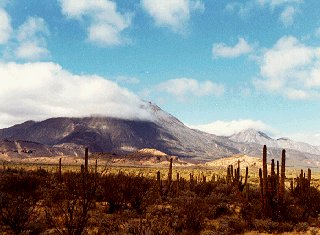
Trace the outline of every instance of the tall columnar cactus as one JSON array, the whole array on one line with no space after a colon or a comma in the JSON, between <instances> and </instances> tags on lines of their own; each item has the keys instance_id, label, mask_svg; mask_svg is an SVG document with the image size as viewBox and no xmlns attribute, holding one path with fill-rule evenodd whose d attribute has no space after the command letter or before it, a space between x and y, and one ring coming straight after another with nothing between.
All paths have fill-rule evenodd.
<instances>
[{"instance_id":1,"label":"tall columnar cactus","mask_svg":"<svg viewBox=\"0 0 320 235\"><path fill-rule=\"evenodd\" d=\"M263 203L263 177L262 170L260 167L259 172L259 179L260 179L259 183L260 187L261 200Z\"/></svg>"},{"instance_id":2,"label":"tall columnar cactus","mask_svg":"<svg viewBox=\"0 0 320 235\"><path fill-rule=\"evenodd\" d=\"M271 161L271 176L274 176L275 174L275 163L273 158Z\"/></svg>"},{"instance_id":3,"label":"tall columnar cactus","mask_svg":"<svg viewBox=\"0 0 320 235\"><path fill-rule=\"evenodd\" d=\"M226 180L227 184L231 184L235 187L241 192L242 192L245 187L247 183L248 175L248 167L246 167L246 170L245 181L246 182L242 183L242 178L240 170L240 161L238 161L237 164L238 165L236 169L234 169L235 174L234 175L232 174L233 170L233 165L229 165L227 169L227 173Z\"/></svg>"},{"instance_id":4,"label":"tall columnar cactus","mask_svg":"<svg viewBox=\"0 0 320 235\"><path fill-rule=\"evenodd\" d=\"M269 216L273 216L281 212L282 214L282 207L278 207L279 203L281 204L283 201L285 189L285 150L282 151L281 168L281 177L279 177L279 161L277 161L277 167L275 172L275 162L273 158L271 161L271 170L269 176L267 170L267 148L268 147L264 146L263 151L263 169L259 168L260 185L261 195L261 199L263 207L264 215L268 217Z\"/></svg>"},{"instance_id":5,"label":"tall columnar cactus","mask_svg":"<svg viewBox=\"0 0 320 235\"><path fill-rule=\"evenodd\" d=\"M308 169L307 175L307 179L305 175L305 174L301 168L301 171L300 176L295 179L296 185L292 191L293 194L299 196L308 192L310 188L311 178L311 169Z\"/></svg>"},{"instance_id":6,"label":"tall columnar cactus","mask_svg":"<svg viewBox=\"0 0 320 235\"><path fill-rule=\"evenodd\" d=\"M194 186L194 177L193 173L190 173L189 175L190 179L190 183L189 184L190 190L192 190Z\"/></svg>"},{"instance_id":7,"label":"tall columnar cactus","mask_svg":"<svg viewBox=\"0 0 320 235\"><path fill-rule=\"evenodd\" d=\"M95 163L95 174L99 173L98 172L98 160L96 158Z\"/></svg>"},{"instance_id":8,"label":"tall columnar cactus","mask_svg":"<svg viewBox=\"0 0 320 235\"><path fill-rule=\"evenodd\" d=\"M277 176L275 170L275 162L273 158L271 161L271 168L270 185L270 191L272 195L273 198L276 195L277 191L277 179L278 181Z\"/></svg>"},{"instance_id":9,"label":"tall columnar cactus","mask_svg":"<svg viewBox=\"0 0 320 235\"><path fill-rule=\"evenodd\" d=\"M231 166L233 165L229 165L227 168L227 170L226 183L228 184L232 181L231 170Z\"/></svg>"},{"instance_id":10,"label":"tall columnar cactus","mask_svg":"<svg viewBox=\"0 0 320 235\"><path fill-rule=\"evenodd\" d=\"M172 166L173 160L171 157L170 162L168 176L168 184L170 187L172 180Z\"/></svg>"},{"instance_id":11,"label":"tall columnar cactus","mask_svg":"<svg viewBox=\"0 0 320 235\"><path fill-rule=\"evenodd\" d=\"M276 191L277 199L279 199L279 186L280 172L279 161L277 161L277 165L276 180Z\"/></svg>"},{"instance_id":12,"label":"tall columnar cactus","mask_svg":"<svg viewBox=\"0 0 320 235\"><path fill-rule=\"evenodd\" d=\"M263 180L262 178L263 188L262 192L263 208L266 215L267 209L267 175L268 177L267 168L267 149L266 145L264 145L263 150L263 168L262 172Z\"/></svg>"},{"instance_id":13,"label":"tall columnar cactus","mask_svg":"<svg viewBox=\"0 0 320 235\"><path fill-rule=\"evenodd\" d=\"M248 167L246 167L246 171L245 180L245 185L247 184L248 176L248 172L249 174L248 170L249 172Z\"/></svg>"},{"instance_id":14,"label":"tall columnar cactus","mask_svg":"<svg viewBox=\"0 0 320 235\"><path fill-rule=\"evenodd\" d=\"M283 148L282 152L281 167L281 175L279 187L279 198L280 202L283 201L285 189L285 164L286 152Z\"/></svg>"},{"instance_id":15,"label":"tall columnar cactus","mask_svg":"<svg viewBox=\"0 0 320 235\"><path fill-rule=\"evenodd\" d=\"M233 165L230 165L231 178L235 177L234 176L234 172Z\"/></svg>"},{"instance_id":16,"label":"tall columnar cactus","mask_svg":"<svg viewBox=\"0 0 320 235\"><path fill-rule=\"evenodd\" d=\"M59 176L59 181L62 181L62 160L63 159L59 158L59 174L58 172Z\"/></svg>"},{"instance_id":17,"label":"tall columnar cactus","mask_svg":"<svg viewBox=\"0 0 320 235\"><path fill-rule=\"evenodd\" d=\"M88 173L88 149L86 146L85 151L85 159L84 172L87 173Z\"/></svg>"},{"instance_id":18,"label":"tall columnar cactus","mask_svg":"<svg viewBox=\"0 0 320 235\"><path fill-rule=\"evenodd\" d=\"M206 176L204 174L202 177L202 182L205 183L206 183Z\"/></svg>"},{"instance_id":19,"label":"tall columnar cactus","mask_svg":"<svg viewBox=\"0 0 320 235\"><path fill-rule=\"evenodd\" d=\"M211 176L211 181L214 182L216 181L216 176L213 172L212 178Z\"/></svg>"},{"instance_id":20,"label":"tall columnar cactus","mask_svg":"<svg viewBox=\"0 0 320 235\"><path fill-rule=\"evenodd\" d=\"M307 176L308 184L308 188L310 188L311 180L311 170L312 169L308 168L308 178Z\"/></svg>"}]
</instances>

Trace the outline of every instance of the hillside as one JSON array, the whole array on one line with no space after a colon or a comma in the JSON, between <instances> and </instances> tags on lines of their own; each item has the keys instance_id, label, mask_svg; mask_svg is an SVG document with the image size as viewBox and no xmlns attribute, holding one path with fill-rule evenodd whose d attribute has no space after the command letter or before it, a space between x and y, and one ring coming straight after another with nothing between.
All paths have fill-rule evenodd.
<instances>
[{"instance_id":1,"label":"hillside","mask_svg":"<svg viewBox=\"0 0 320 235\"><path fill-rule=\"evenodd\" d=\"M269 157L278 160L281 154L282 147L287 150L287 154L288 164L301 167L306 166L320 166L320 152L318 148L307 144L285 139L281 139L275 140L263 133L255 130L247 130L236 134L230 137L222 137L189 128L176 118L168 113L164 111L154 104L145 102L145 109L152 114L153 118L150 120L131 120L106 117L90 117L76 118L64 117L52 118L39 122L29 121L0 130L0 138L3 144L5 140L13 146L7 148L11 155L15 156L19 155L36 157L41 155L52 156L77 156L82 153L85 146L89 147L91 153L113 153L119 155L125 155L136 152L145 148L158 150L170 156L175 156L191 160L202 161L210 161L221 158L241 154L257 157L261 156L262 147L265 143L268 147L268 153ZM34 143L33 147L23 147L33 151L27 155L21 152L15 143L19 140L27 143Z\"/></svg>"}]
</instances>

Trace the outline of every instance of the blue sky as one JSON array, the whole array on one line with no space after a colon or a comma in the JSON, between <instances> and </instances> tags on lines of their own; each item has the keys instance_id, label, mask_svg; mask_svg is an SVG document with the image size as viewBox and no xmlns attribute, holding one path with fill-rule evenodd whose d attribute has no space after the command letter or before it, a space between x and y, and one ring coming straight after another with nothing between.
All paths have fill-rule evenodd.
<instances>
[{"instance_id":1,"label":"blue sky","mask_svg":"<svg viewBox=\"0 0 320 235\"><path fill-rule=\"evenodd\" d=\"M320 21L319 15L320 5L319 0L253 0L241 1L207 0L143 0L121 1L97 0L1 0L0 5L0 79L2 86L0 94L0 126L4 127L30 119L40 120L53 116L80 116L97 114L133 118L149 118L148 114L141 110L141 99L153 102L188 125L219 135L228 135L250 127L262 130L276 137L285 136L319 145L320 137Z\"/></svg>"}]
</instances>

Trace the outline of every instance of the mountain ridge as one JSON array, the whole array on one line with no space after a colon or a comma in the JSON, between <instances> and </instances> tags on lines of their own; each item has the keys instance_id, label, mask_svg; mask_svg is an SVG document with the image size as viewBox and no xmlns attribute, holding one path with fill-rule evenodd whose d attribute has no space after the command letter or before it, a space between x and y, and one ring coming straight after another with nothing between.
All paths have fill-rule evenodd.
<instances>
[{"instance_id":1,"label":"mountain ridge","mask_svg":"<svg viewBox=\"0 0 320 235\"><path fill-rule=\"evenodd\" d=\"M298 141L295 141L285 137L281 137L276 139L269 137L268 135L261 131L250 128L239 132L232 135L229 138L234 141L244 143L257 143L262 145L266 145L269 147L279 148L286 149L291 149L312 154L319 155L320 155L320 148L319 146L315 146L310 144Z\"/></svg>"},{"instance_id":2,"label":"mountain ridge","mask_svg":"<svg viewBox=\"0 0 320 235\"><path fill-rule=\"evenodd\" d=\"M310 164L320 165L320 154L316 148L306 152L302 152L310 145L298 145L294 142L281 139L276 141L261 131L251 130L246 132L238 133L229 137L218 136L194 129L188 127L175 117L164 111L159 107L151 103L146 103L146 108L153 116L153 120L138 120L122 119L111 117L94 116L78 118L75 117L71 118L66 117L50 118L40 122L29 121L6 128L0 130L0 139L7 139L13 141L20 140L37 142L50 147L58 147L61 153L65 154L72 153L72 148L78 149L87 146L91 152L106 152L120 154L132 153L145 148L156 149L169 155L204 161L210 161L221 158L239 154L245 154L249 156L261 156L262 150L262 145L266 144L268 147L268 153L271 158L280 159L282 147L292 147L287 149L288 157L288 162L303 164L310 162ZM68 149L63 152L63 148Z\"/></svg>"}]
</instances>

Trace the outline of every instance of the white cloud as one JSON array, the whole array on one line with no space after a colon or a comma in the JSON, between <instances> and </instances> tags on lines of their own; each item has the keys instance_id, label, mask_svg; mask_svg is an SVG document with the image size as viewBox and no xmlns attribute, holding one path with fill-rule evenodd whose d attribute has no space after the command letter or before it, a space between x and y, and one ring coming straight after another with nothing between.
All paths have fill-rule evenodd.
<instances>
[{"instance_id":1,"label":"white cloud","mask_svg":"<svg viewBox=\"0 0 320 235\"><path fill-rule=\"evenodd\" d=\"M231 136L231 135L247 129L251 129L252 128L256 130L263 131L273 131L271 130L273 129L263 122L259 120L243 119L239 119L241 120L223 121L215 121L211 123L207 124L189 126L192 128L200 130L209 133L221 136Z\"/></svg>"},{"instance_id":2,"label":"white cloud","mask_svg":"<svg viewBox=\"0 0 320 235\"><path fill-rule=\"evenodd\" d=\"M89 41L101 46L112 46L121 44L127 41L122 37L121 33L127 28L131 25L131 14L122 14L117 11L117 6L115 2L108 0L59 0L62 9L62 13L69 18L78 20L89 24L87 28L88 36Z\"/></svg>"},{"instance_id":3,"label":"white cloud","mask_svg":"<svg viewBox=\"0 0 320 235\"><path fill-rule=\"evenodd\" d=\"M223 43L219 43L213 44L212 52L213 56L214 57L218 57L233 58L238 57L242 55L248 54L253 51L253 46L248 43L245 39L241 38L239 38L237 44L233 46L227 46L227 45Z\"/></svg>"},{"instance_id":4,"label":"white cloud","mask_svg":"<svg viewBox=\"0 0 320 235\"><path fill-rule=\"evenodd\" d=\"M315 146L320 146L320 133L314 132L315 133L309 132L300 133L296 132L298 133L291 133L287 136L291 136L289 137L294 140L303 142L308 143Z\"/></svg>"},{"instance_id":5,"label":"white cloud","mask_svg":"<svg viewBox=\"0 0 320 235\"><path fill-rule=\"evenodd\" d=\"M50 54L47 48L39 46L36 42L22 42L16 50L15 55L16 53L16 56L22 59L39 60L37 59L43 58L49 55Z\"/></svg>"},{"instance_id":6,"label":"white cloud","mask_svg":"<svg viewBox=\"0 0 320 235\"><path fill-rule=\"evenodd\" d=\"M291 36L284 36L278 40L276 44L271 48L266 50L261 59L260 70L260 79L255 80L254 83L256 87L279 93L291 99L303 99L315 97L319 97L320 91L320 47L313 47L305 45L296 38Z\"/></svg>"},{"instance_id":7,"label":"white cloud","mask_svg":"<svg viewBox=\"0 0 320 235\"><path fill-rule=\"evenodd\" d=\"M46 36L50 33L49 32L46 22L45 23L44 19L37 17L30 17L19 27L18 31L17 36L18 41L22 41L31 40L29 41L39 40L39 37L44 36L42 35Z\"/></svg>"},{"instance_id":8,"label":"white cloud","mask_svg":"<svg viewBox=\"0 0 320 235\"><path fill-rule=\"evenodd\" d=\"M187 125L191 128L200 130L208 133L213 134L220 136L230 136L239 132L249 129L253 129L264 132L271 136L278 136L275 138L280 138L285 136L295 141L299 141L317 146L320 146L320 133L314 132L315 133L310 132L306 132L286 133L281 132L268 125L262 121L258 120L246 119L239 119L241 120L224 121L220 120L212 122L207 124L197 125Z\"/></svg>"},{"instance_id":9,"label":"white cloud","mask_svg":"<svg viewBox=\"0 0 320 235\"><path fill-rule=\"evenodd\" d=\"M0 45L3 44L5 44L9 39L11 35L12 31L12 29L9 15L7 13L4 9L0 7L0 41Z\"/></svg>"},{"instance_id":10,"label":"white cloud","mask_svg":"<svg viewBox=\"0 0 320 235\"><path fill-rule=\"evenodd\" d=\"M165 92L176 97L177 98L181 101L191 96L202 97L200 96L214 95L219 96L223 94L224 92L224 87L223 85L214 83L210 81L205 81L201 82L194 79L186 78L176 78L178 79L174 79L168 80L157 85L156 88L159 91Z\"/></svg>"},{"instance_id":11,"label":"white cloud","mask_svg":"<svg viewBox=\"0 0 320 235\"><path fill-rule=\"evenodd\" d=\"M289 6L287 7L283 10L283 11L280 16L280 20L286 27L292 25L294 21L294 17L297 12L297 11L294 7L290 6Z\"/></svg>"},{"instance_id":12,"label":"white cloud","mask_svg":"<svg viewBox=\"0 0 320 235\"><path fill-rule=\"evenodd\" d=\"M46 47L46 41L45 37L49 35L49 30L46 23L42 18L34 17L29 17L18 29L16 38L19 46L15 50L15 54L18 58L23 59L37 60L46 57L50 54Z\"/></svg>"},{"instance_id":13,"label":"white cloud","mask_svg":"<svg viewBox=\"0 0 320 235\"><path fill-rule=\"evenodd\" d=\"M235 2L230 2L226 5L225 9L226 11L231 13L235 12L240 15L238 16L245 17L249 16L251 12L256 11L260 11L262 7L263 8L265 7L269 8L272 13L275 13L274 9L281 9L282 13L280 14L279 19L286 27L292 25L294 21L294 17L299 11L300 5L305 1L303 0L246 0L248 1L239 2L233 1Z\"/></svg>"},{"instance_id":14,"label":"white cloud","mask_svg":"<svg viewBox=\"0 0 320 235\"><path fill-rule=\"evenodd\" d=\"M96 75L79 75L73 74L63 69L60 65L47 62L35 62L22 64L14 63L0 63L0 81L1 85L0 100L0 127L5 127L13 124L31 119L36 120L42 120L50 117L65 116L70 116L77 117L93 115L104 115L113 117L148 119L152 118L147 110L142 107L146 104L135 95L126 89L121 87L114 82L108 80Z\"/></svg>"},{"instance_id":15,"label":"white cloud","mask_svg":"<svg viewBox=\"0 0 320 235\"><path fill-rule=\"evenodd\" d=\"M175 31L180 31L184 29L190 18L191 13L197 11L204 11L204 5L201 0L169 0L171 1L165 0L141 0L142 6L145 10L155 21L156 25L168 27Z\"/></svg>"}]
</instances>

